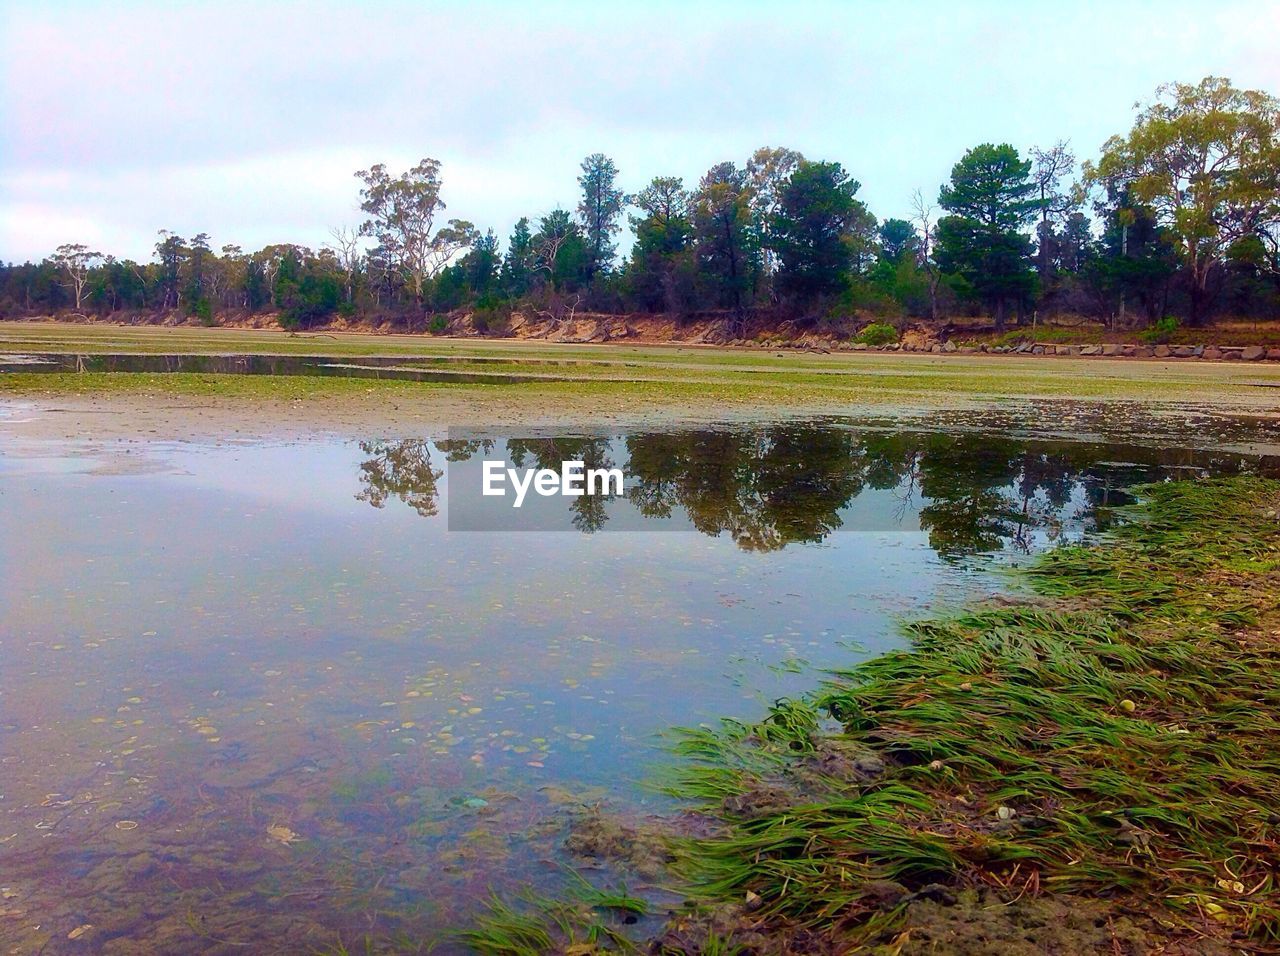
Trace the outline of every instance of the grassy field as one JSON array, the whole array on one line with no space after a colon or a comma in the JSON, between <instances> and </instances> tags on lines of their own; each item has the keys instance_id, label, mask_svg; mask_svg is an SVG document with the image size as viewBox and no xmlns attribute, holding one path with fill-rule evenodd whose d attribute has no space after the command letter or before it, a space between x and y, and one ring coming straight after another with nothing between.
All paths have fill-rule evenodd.
<instances>
[{"instance_id":1,"label":"grassy field","mask_svg":"<svg viewBox=\"0 0 1280 956\"><path fill-rule=\"evenodd\" d=\"M670 837L672 879L690 901L643 947L625 938L612 915L644 905L624 895L583 892L568 900L501 902L463 938L482 953L597 951L591 944L607 940L618 950L672 954L719 953L1195 953L1273 952L1280 941L1280 807L1280 653L1280 524L1280 483L1245 478L1154 486L1117 532L1100 544L1054 550L1022 574L1039 596L909 625L915 646L834 674L808 697L778 702L764 721L687 729L676 746L686 761L669 788L693 810L702 836Z\"/></svg>"},{"instance_id":2,"label":"grassy field","mask_svg":"<svg viewBox=\"0 0 1280 956\"><path fill-rule=\"evenodd\" d=\"M295 336L271 331L71 325L48 323L0 323L0 352L319 355L356 360L362 356L395 356L416 367L542 377L545 381L484 385L300 377L191 374L76 373L0 375L0 395L126 394L300 400L373 396L411 401L416 395L436 402L445 391L454 399L509 400L537 405L610 403L619 409L638 404L701 404L767 408L897 404L944 408L955 402L990 403L1011 397L1204 403L1246 408L1273 408L1280 383L1280 365L886 353L817 353L666 346L564 345L504 340L445 339L397 335L328 334Z\"/></svg>"}]
</instances>

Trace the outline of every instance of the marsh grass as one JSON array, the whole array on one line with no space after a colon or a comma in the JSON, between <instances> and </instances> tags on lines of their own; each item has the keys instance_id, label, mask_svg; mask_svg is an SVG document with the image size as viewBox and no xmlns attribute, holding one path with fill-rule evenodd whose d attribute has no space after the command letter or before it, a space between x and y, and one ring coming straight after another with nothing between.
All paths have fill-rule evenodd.
<instances>
[{"instance_id":1,"label":"marsh grass","mask_svg":"<svg viewBox=\"0 0 1280 956\"><path fill-rule=\"evenodd\" d=\"M1147 486L1143 501L1101 545L1056 549L1025 572L1033 589L1061 600L1053 604L989 608L908 625L913 647L837 673L805 702L782 701L762 723L686 731L677 749L688 761L672 789L721 824L715 836L681 844L677 866L703 905L756 896L763 902L755 924L783 936L799 927L819 928L852 944L871 940L897 922L915 894L932 884L991 887L1021 893L1076 893L1147 901L1158 924L1237 932L1258 944L1280 941L1276 862L1280 857L1280 645L1275 608L1280 573L1280 529L1274 516L1280 485L1254 478ZM817 755L854 747L874 753L884 771L861 779L846 771L823 777ZM837 733L817 730L824 714L841 722Z\"/></svg>"},{"instance_id":2,"label":"marsh grass","mask_svg":"<svg viewBox=\"0 0 1280 956\"><path fill-rule=\"evenodd\" d=\"M778 702L763 721L679 730L674 747L681 760L663 786L701 814L704 836L672 839L674 875L690 900L650 949L660 953L843 951L880 943L899 953L913 905L978 891L1000 902L1072 899L1138 916L1154 941L1181 936L1194 952L1229 939L1232 949L1267 950L1280 942L1280 615L1276 608L1280 584L1280 482L1237 478L1145 486L1140 504L1100 543L1054 550L1020 573L1042 599L909 623L912 646L832 674L811 696ZM543 952L564 944L564 926L548 937L517 936L518 919L506 917L486 930L530 947L488 952ZM600 937L600 948L633 945Z\"/></svg>"}]
</instances>

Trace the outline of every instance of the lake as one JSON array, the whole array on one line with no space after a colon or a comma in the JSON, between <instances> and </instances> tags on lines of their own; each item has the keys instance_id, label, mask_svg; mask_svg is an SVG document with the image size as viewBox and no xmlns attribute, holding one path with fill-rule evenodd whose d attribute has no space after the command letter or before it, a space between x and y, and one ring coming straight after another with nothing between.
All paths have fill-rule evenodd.
<instances>
[{"instance_id":1,"label":"lake","mask_svg":"<svg viewBox=\"0 0 1280 956\"><path fill-rule=\"evenodd\" d=\"M564 883L565 835L590 807L639 821L672 808L652 783L670 763L661 734L672 726L758 716L771 700L813 688L819 671L903 646L896 621L973 602L1012 586L1004 570L1058 541L1075 541L1107 525L1136 483L1242 471L1280 473L1278 460L1239 443L1163 425L1103 429L1090 440L1034 437L1007 429L832 420L624 432L458 433L410 439L0 444L0 938L25 953L225 952L414 950L464 922L489 895ZM521 512L477 496L483 459L557 467L568 458L617 466L627 475L623 495L533 499ZM663 898L642 876L597 865L592 878ZM1273 426L1252 429L1274 444Z\"/></svg>"}]
</instances>

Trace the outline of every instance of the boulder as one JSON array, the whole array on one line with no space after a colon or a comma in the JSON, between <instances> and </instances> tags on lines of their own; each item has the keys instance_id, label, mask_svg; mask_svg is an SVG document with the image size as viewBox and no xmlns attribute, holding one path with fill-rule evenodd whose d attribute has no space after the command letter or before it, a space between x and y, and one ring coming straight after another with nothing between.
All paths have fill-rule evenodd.
<instances>
[{"instance_id":1,"label":"boulder","mask_svg":"<svg viewBox=\"0 0 1280 956\"><path fill-rule=\"evenodd\" d=\"M1153 349L1148 346L1134 346L1134 353L1135 357L1150 358L1155 354Z\"/></svg>"},{"instance_id":2,"label":"boulder","mask_svg":"<svg viewBox=\"0 0 1280 956\"><path fill-rule=\"evenodd\" d=\"M954 342L948 341L942 345L942 351L948 353L953 353L958 351L958 348Z\"/></svg>"},{"instance_id":3,"label":"boulder","mask_svg":"<svg viewBox=\"0 0 1280 956\"><path fill-rule=\"evenodd\" d=\"M1241 358L1246 361L1255 361L1263 359L1266 354L1266 349L1259 346L1248 346L1243 349L1241 353Z\"/></svg>"},{"instance_id":4,"label":"boulder","mask_svg":"<svg viewBox=\"0 0 1280 956\"><path fill-rule=\"evenodd\" d=\"M1215 346L1209 346L1204 348L1202 355L1203 358L1209 360L1222 360L1223 354L1221 350Z\"/></svg>"},{"instance_id":5,"label":"boulder","mask_svg":"<svg viewBox=\"0 0 1280 956\"><path fill-rule=\"evenodd\" d=\"M1171 356L1173 350L1167 345L1161 344L1156 346L1153 353L1156 358L1166 358Z\"/></svg>"},{"instance_id":6,"label":"boulder","mask_svg":"<svg viewBox=\"0 0 1280 956\"><path fill-rule=\"evenodd\" d=\"M1056 354L1063 355L1074 356L1080 354L1080 347L1073 345L1066 345L1064 346L1058 346L1056 350Z\"/></svg>"},{"instance_id":7,"label":"boulder","mask_svg":"<svg viewBox=\"0 0 1280 956\"><path fill-rule=\"evenodd\" d=\"M1137 346L1133 345L1124 345L1121 349L1120 354L1126 357L1134 357L1137 353Z\"/></svg>"},{"instance_id":8,"label":"boulder","mask_svg":"<svg viewBox=\"0 0 1280 956\"><path fill-rule=\"evenodd\" d=\"M1202 345L1195 345L1192 350L1192 355L1198 358L1203 357L1204 351L1205 353L1206 346Z\"/></svg>"},{"instance_id":9,"label":"boulder","mask_svg":"<svg viewBox=\"0 0 1280 956\"><path fill-rule=\"evenodd\" d=\"M1049 355L1053 355L1057 354L1057 349L1058 347L1052 344L1043 346L1043 354Z\"/></svg>"},{"instance_id":10,"label":"boulder","mask_svg":"<svg viewBox=\"0 0 1280 956\"><path fill-rule=\"evenodd\" d=\"M1171 352L1174 357L1183 358L1192 358L1194 353L1192 347L1184 345L1172 347Z\"/></svg>"},{"instance_id":11,"label":"boulder","mask_svg":"<svg viewBox=\"0 0 1280 956\"><path fill-rule=\"evenodd\" d=\"M1121 346L1113 343L1109 343L1101 345L1101 354L1105 356L1115 356L1121 354Z\"/></svg>"},{"instance_id":12,"label":"boulder","mask_svg":"<svg viewBox=\"0 0 1280 956\"><path fill-rule=\"evenodd\" d=\"M857 351L866 351L868 347L866 343L854 343L852 346L852 350Z\"/></svg>"},{"instance_id":13,"label":"boulder","mask_svg":"<svg viewBox=\"0 0 1280 956\"><path fill-rule=\"evenodd\" d=\"M1037 355L1041 355L1045 354L1045 349L1043 345L1036 344L1032 348L1030 353Z\"/></svg>"},{"instance_id":14,"label":"boulder","mask_svg":"<svg viewBox=\"0 0 1280 956\"><path fill-rule=\"evenodd\" d=\"M1269 348L1265 357L1269 360L1280 360L1280 348Z\"/></svg>"},{"instance_id":15,"label":"boulder","mask_svg":"<svg viewBox=\"0 0 1280 956\"><path fill-rule=\"evenodd\" d=\"M1093 356L1100 355L1102 351L1101 346L1095 345L1086 345L1081 347L1080 354L1084 356Z\"/></svg>"}]
</instances>

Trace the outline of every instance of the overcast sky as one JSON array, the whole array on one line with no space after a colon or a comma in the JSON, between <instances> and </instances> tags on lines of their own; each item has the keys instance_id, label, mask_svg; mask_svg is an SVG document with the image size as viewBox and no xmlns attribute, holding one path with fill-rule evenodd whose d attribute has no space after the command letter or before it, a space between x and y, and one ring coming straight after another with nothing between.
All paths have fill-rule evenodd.
<instances>
[{"instance_id":1,"label":"overcast sky","mask_svg":"<svg viewBox=\"0 0 1280 956\"><path fill-rule=\"evenodd\" d=\"M428 155L441 160L448 212L506 236L516 218L576 204L578 164L587 153L602 151L616 160L624 189L636 190L655 175L680 175L691 185L713 162L742 161L759 145L788 145L815 159L839 160L863 186L860 195L879 217L904 216L916 187L933 196L964 149L984 141L1011 142L1022 150L1066 137L1081 158L1093 157L1106 137L1131 126L1135 101L1148 99L1160 82L1223 74L1242 86L1280 93L1280 2L1041 3L764 2L580 2L244 3L0 2L0 260L40 258L62 242L83 242L121 256L148 259L160 227L254 249L273 241L322 245L331 226L358 224L356 170L381 161L397 171Z\"/></svg>"}]
</instances>

